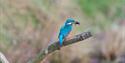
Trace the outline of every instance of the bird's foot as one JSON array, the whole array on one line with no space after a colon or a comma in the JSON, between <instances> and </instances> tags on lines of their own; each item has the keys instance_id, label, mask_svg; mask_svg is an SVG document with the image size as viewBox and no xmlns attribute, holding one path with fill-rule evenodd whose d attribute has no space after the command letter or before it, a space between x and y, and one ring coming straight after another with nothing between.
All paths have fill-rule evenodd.
<instances>
[{"instance_id":1,"label":"bird's foot","mask_svg":"<svg viewBox=\"0 0 125 63\"><path fill-rule=\"evenodd\" d=\"M58 46L58 50L60 50L62 46Z\"/></svg>"},{"instance_id":2,"label":"bird's foot","mask_svg":"<svg viewBox=\"0 0 125 63\"><path fill-rule=\"evenodd\" d=\"M59 44L58 49L59 50L60 50L62 46L58 43Z\"/></svg>"},{"instance_id":3,"label":"bird's foot","mask_svg":"<svg viewBox=\"0 0 125 63\"><path fill-rule=\"evenodd\" d=\"M58 49L59 50L62 48L59 46Z\"/></svg>"}]
</instances>

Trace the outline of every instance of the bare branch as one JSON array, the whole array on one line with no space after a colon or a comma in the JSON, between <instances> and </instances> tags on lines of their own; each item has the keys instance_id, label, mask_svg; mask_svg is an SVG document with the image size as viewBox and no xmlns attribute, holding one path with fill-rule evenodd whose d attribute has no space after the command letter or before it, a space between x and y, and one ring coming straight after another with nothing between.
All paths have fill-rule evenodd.
<instances>
[{"instance_id":1,"label":"bare branch","mask_svg":"<svg viewBox=\"0 0 125 63\"><path fill-rule=\"evenodd\" d=\"M41 51L40 52L37 56L36 59L35 57L33 61L29 61L28 63L40 63L40 61L41 61L49 54L55 51L55 50L59 50L60 46L59 47L59 42L57 41L52 44L48 46L49 47ZM92 36L91 32L83 32L83 33L76 35L72 38L63 42L63 46L61 47L66 46L67 46L71 44L76 43L80 41L84 40Z\"/></svg>"},{"instance_id":2,"label":"bare branch","mask_svg":"<svg viewBox=\"0 0 125 63\"><path fill-rule=\"evenodd\" d=\"M0 63L2 62L3 63L9 63L9 62L6 58L2 52L0 52Z\"/></svg>"}]
</instances>

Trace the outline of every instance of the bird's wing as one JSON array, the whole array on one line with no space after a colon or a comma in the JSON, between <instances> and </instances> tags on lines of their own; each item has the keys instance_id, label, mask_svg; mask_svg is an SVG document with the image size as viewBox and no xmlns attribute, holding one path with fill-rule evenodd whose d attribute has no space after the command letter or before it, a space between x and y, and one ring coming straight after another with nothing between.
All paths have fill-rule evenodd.
<instances>
[{"instance_id":1,"label":"bird's wing","mask_svg":"<svg viewBox=\"0 0 125 63\"><path fill-rule=\"evenodd\" d=\"M69 26L69 28L65 27L61 27L60 32L58 37L58 39L60 35L63 35L63 38L66 38L71 31L72 30Z\"/></svg>"},{"instance_id":2,"label":"bird's wing","mask_svg":"<svg viewBox=\"0 0 125 63\"><path fill-rule=\"evenodd\" d=\"M60 35L62 35L63 31L63 27L61 27L58 37L59 39Z\"/></svg>"}]
</instances>

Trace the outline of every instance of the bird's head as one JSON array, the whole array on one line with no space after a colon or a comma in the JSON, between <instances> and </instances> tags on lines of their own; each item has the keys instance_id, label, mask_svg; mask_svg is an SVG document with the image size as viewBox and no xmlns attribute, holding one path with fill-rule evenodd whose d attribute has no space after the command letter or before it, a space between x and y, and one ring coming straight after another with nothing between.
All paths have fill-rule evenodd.
<instances>
[{"instance_id":1,"label":"bird's head","mask_svg":"<svg viewBox=\"0 0 125 63\"><path fill-rule=\"evenodd\" d=\"M79 24L77 25L81 24L77 21L76 21L72 18L68 18L65 23L65 25L68 25Z\"/></svg>"}]
</instances>

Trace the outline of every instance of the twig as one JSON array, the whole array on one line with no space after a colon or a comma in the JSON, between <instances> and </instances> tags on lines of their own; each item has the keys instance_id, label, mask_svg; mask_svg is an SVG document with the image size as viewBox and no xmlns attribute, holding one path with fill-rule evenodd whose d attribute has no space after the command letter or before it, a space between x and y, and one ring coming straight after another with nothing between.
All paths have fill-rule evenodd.
<instances>
[{"instance_id":1,"label":"twig","mask_svg":"<svg viewBox=\"0 0 125 63\"><path fill-rule=\"evenodd\" d=\"M49 47L41 51L40 52L37 56L37 57L33 59L34 60L27 62L30 63L40 63L40 61L41 61L49 54L55 51L55 50L59 50L59 46L60 48L59 43L57 40L56 42L55 42L52 44L48 46ZM63 42L63 46L61 47L65 46L75 43L76 43L80 41L84 40L92 36L91 32L83 32L83 33L76 35L72 38Z\"/></svg>"},{"instance_id":2,"label":"twig","mask_svg":"<svg viewBox=\"0 0 125 63\"><path fill-rule=\"evenodd\" d=\"M6 58L3 53L0 52L0 63L2 62L3 63L9 63L9 62Z\"/></svg>"}]
</instances>

